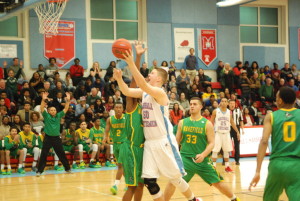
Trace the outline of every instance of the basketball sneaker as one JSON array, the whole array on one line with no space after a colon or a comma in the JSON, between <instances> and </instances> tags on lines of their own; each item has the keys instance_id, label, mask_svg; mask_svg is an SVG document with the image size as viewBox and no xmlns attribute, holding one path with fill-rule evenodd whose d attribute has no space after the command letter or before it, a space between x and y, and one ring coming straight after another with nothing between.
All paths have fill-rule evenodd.
<instances>
[{"instance_id":1,"label":"basketball sneaker","mask_svg":"<svg viewBox=\"0 0 300 201\"><path fill-rule=\"evenodd\" d=\"M68 174L72 174L74 173L70 170L68 170L64 173Z\"/></svg>"},{"instance_id":2,"label":"basketball sneaker","mask_svg":"<svg viewBox=\"0 0 300 201\"><path fill-rule=\"evenodd\" d=\"M63 171L65 169L63 168L58 165L56 165L55 167L54 165L54 170L59 171Z\"/></svg>"},{"instance_id":3,"label":"basketball sneaker","mask_svg":"<svg viewBox=\"0 0 300 201\"><path fill-rule=\"evenodd\" d=\"M78 165L75 163L73 164L72 165L72 169L79 169Z\"/></svg>"},{"instance_id":4,"label":"basketball sneaker","mask_svg":"<svg viewBox=\"0 0 300 201\"><path fill-rule=\"evenodd\" d=\"M229 166L225 168L225 171L230 173L234 173L234 172Z\"/></svg>"},{"instance_id":5,"label":"basketball sneaker","mask_svg":"<svg viewBox=\"0 0 300 201\"><path fill-rule=\"evenodd\" d=\"M115 167L117 166L109 161L106 161L105 166L108 167Z\"/></svg>"},{"instance_id":6,"label":"basketball sneaker","mask_svg":"<svg viewBox=\"0 0 300 201\"><path fill-rule=\"evenodd\" d=\"M233 201L241 201L240 198L236 197L234 200L230 200Z\"/></svg>"},{"instance_id":7,"label":"basketball sneaker","mask_svg":"<svg viewBox=\"0 0 300 201\"><path fill-rule=\"evenodd\" d=\"M116 195L118 191L118 189L116 185L114 185L110 188L110 192L111 191L113 195Z\"/></svg>"},{"instance_id":8,"label":"basketball sneaker","mask_svg":"<svg viewBox=\"0 0 300 201\"><path fill-rule=\"evenodd\" d=\"M13 174L12 173L12 170L10 169L8 169L6 174L9 175Z\"/></svg>"},{"instance_id":9,"label":"basketball sneaker","mask_svg":"<svg viewBox=\"0 0 300 201\"><path fill-rule=\"evenodd\" d=\"M113 161L111 161L111 166L109 167L116 167L116 163Z\"/></svg>"},{"instance_id":10,"label":"basketball sneaker","mask_svg":"<svg viewBox=\"0 0 300 201\"><path fill-rule=\"evenodd\" d=\"M3 168L1 171L2 176L3 175L7 175L7 173Z\"/></svg>"},{"instance_id":11,"label":"basketball sneaker","mask_svg":"<svg viewBox=\"0 0 300 201\"><path fill-rule=\"evenodd\" d=\"M79 166L80 169L85 169L86 168L86 164L82 161Z\"/></svg>"},{"instance_id":12,"label":"basketball sneaker","mask_svg":"<svg viewBox=\"0 0 300 201\"><path fill-rule=\"evenodd\" d=\"M92 161L89 163L89 167L92 168L97 168L96 162L95 161Z\"/></svg>"},{"instance_id":13,"label":"basketball sneaker","mask_svg":"<svg viewBox=\"0 0 300 201\"><path fill-rule=\"evenodd\" d=\"M98 163L97 161L96 166L97 168L101 168L102 167L99 161Z\"/></svg>"},{"instance_id":14,"label":"basketball sneaker","mask_svg":"<svg viewBox=\"0 0 300 201\"><path fill-rule=\"evenodd\" d=\"M36 172L37 171L37 167L33 167L31 168L33 172Z\"/></svg>"},{"instance_id":15,"label":"basketball sneaker","mask_svg":"<svg viewBox=\"0 0 300 201\"><path fill-rule=\"evenodd\" d=\"M22 168L18 168L17 172L21 174L25 174L25 170Z\"/></svg>"}]
</instances>

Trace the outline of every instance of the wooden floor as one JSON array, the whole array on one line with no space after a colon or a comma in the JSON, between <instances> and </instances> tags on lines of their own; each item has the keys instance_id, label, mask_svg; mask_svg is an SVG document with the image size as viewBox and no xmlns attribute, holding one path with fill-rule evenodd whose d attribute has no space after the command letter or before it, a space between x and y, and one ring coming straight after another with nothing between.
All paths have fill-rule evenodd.
<instances>
[{"instance_id":1,"label":"wooden floor","mask_svg":"<svg viewBox=\"0 0 300 201\"><path fill-rule=\"evenodd\" d=\"M49 174L38 177L33 176L15 177L6 176L0 179L0 200L5 201L51 201L66 201L70 200L87 201L91 201L95 200L100 201L112 201L121 200L125 186L123 178L120 186L118 195L111 195L109 189L113 183L116 170L105 170L107 171L81 172L76 172L73 174ZM231 187L237 196L241 198L242 201L257 201L262 200L263 190L267 173L267 169L268 161L264 161L262 172L261 181L258 186L253 192L249 192L247 189L255 171L255 161L242 161L240 166L232 166L236 173L226 173L220 163L217 168L227 184ZM200 197L205 201L225 201L229 199L222 195L217 190L203 182L198 176L195 176L190 183L191 188L195 195ZM176 192L171 200L184 201L186 200L178 190ZM146 188L145 187L143 198L144 201L148 201L152 200ZM163 190L167 182L167 179L161 178L159 182ZM282 195L280 200L288 201L285 195Z\"/></svg>"}]
</instances>

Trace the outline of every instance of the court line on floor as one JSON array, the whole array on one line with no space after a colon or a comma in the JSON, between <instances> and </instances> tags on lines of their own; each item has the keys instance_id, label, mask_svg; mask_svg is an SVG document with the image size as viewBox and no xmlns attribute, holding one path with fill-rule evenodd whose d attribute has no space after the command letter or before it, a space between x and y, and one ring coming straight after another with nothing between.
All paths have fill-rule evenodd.
<instances>
[{"instance_id":1,"label":"court line on floor","mask_svg":"<svg viewBox=\"0 0 300 201\"><path fill-rule=\"evenodd\" d=\"M107 196L115 198L120 200L123 198L120 197L108 194L96 191L89 189L85 189L87 188L73 186L73 187L83 190L95 193Z\"/></svg>"}]
</instances>

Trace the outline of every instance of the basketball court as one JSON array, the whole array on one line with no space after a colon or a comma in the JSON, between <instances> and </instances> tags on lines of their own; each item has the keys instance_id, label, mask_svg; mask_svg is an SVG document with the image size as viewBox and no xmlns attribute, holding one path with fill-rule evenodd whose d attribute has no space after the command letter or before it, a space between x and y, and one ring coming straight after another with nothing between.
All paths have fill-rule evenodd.
<instances>
[{"instance_id":1,"label":"basketball court","mask_svg":"<svg viewBox=\"0 0 300 201\"><path fill-rule=\"evenodd\" d=\"M74 58L80 57L85 70L85 75L89 74L89 69L94 61L100 61L105 69L109 62L116 59L111 52L111 45L116 38L128 37L131 42L137 39L145 40L149 53L142 59L150 64L153 59L165 57L170 58L179 55L169 45L164 52L162 46L173 43L175 37L170 29L177 26L190 29L191 25L185 25L187 20L180 20L181 14L177 17L171 16L174 21L166 26L164 17L171 17L164 13L155 13L155 6L150 2L151 9L147 9L147 5L139 0L126 0L129 6L133 2L141 2L133 5L139 7L135 17L122 20L118 19L116 11L121 9L125 5L115 6L120 0L112 0L113 17L108 19L99 14L95 13L98 9L99 13L105 11L96 0L58 0L54 1L38 0L26 0L24 3L12 8L6 12L0 12L0 21L5 22L6 28L12 19L18 19L9 35L0 35L0 43L3 53L0 59L0 67L4 60L10 61L14 56L24 60L25 72L29 79L39 63L47 64L48 58L55 56L58 60L63 78ZM9 176L0 175L0 198L4 201L25 201L54 200L60 201L73 200L85 201L92 200L110 201L121 200L124 193L125 183L122 177L118 195L111 195L110 189L115 179L116 169L104 167L97 169L74 170L73 174L67 174L48 170L40 178L28 169L25 175L14 173ZM261 173L260 184L250 192L248 188L256 169L256 157L241 158L240 166L235 166L233 160L231 162L234 173L226 173L219 160L217 169L224 178L224 182L228 184L242 201L258 201L262 199L267 174L268 158L264 160ZM205 183L199 176L195 176L189 184L196 196L201 198L205 201L223 201L228 199L217 190ZM219 26L226 34L231 35L229 40L220 36L220 40L228 46L232 44L239 46L237 52L242 52L238 57L242 59L248 59L251 52L265 62L266 58L261 58L260 52L249 44L249 48L232 40L238 36L222 25ZM271 59L279 63L286 59L289 46L285 43L267 46L274 55ZM46 46L56 34L60 35L60 39L69 45L59 49L61 42L54 47ZM267 2L271 6L283 6L284 8L280 14L287 14L288 0L279 1L278 5L269 0L263 0L263 6ZM224 45L220 50L225 59L233 61L237 58L229 55ZM186 200L177 189L172 200L182 201ZM145 187L142 201L149 201L153 199ZM283 41L288 41L288 31L289 27L285 27L283 36L279 34ZM101 24L110 27L113 31L102 31L96 30ZM160 178L158 182L164 191L167 182L167 178ZM55 49L69 54L67 56L53 55L51 51ZM172 5L159 0L154 1L157 6L167 7ZM129 33L125 31L119 34L118 30L136 29L136 32ZM172 9L173 13L179 10L179 1ZM207 68L207 74L215 76L212 68ZM280 198L281 201L287 201L287 196L283 193ZM148 16L151 21L147 21L146 11L153 12ZM120 68L126 66L121 61L117 61ZM292 43L293 53L290 54L295 56L296 48ZM205 24L205 28L209 27L217 28L218 24L210 26ZM217 64L216 59L208 64ZM50 16L56 11L56 18ZM60 25L67 29L56 28ZM294 41L296 36L291 34ZM45 5L46 1L52 5ZM157 43L160 39L162 44ZM203 16L196 16L202 19ZM0 6L4 2L0 1ZM259 49L263 45L258 45ZM249 0L244 2L253 2Z\"/></svg>"}]
</instances>

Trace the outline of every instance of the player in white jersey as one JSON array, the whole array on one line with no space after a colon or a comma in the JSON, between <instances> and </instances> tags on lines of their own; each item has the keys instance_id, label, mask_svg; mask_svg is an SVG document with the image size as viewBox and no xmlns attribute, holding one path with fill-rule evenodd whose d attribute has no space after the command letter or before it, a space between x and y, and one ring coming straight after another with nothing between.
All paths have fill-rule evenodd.
<instances>
[{"instance_id":1,"label":"player in white jersey","mask_svg":"<svg viewBox=\"0 0 300 201\"><path fill-rule=\"evenodd\" d=\"M229 172L233 172L229 165L229 154L232 150L232 144L230 134L231 125L236 132L238 137L238 141L240 138L240 134L234 122L230 111L227 107L228 105L228 101L226 98L222 98L220 104L219 108L215 109L212 114L211 121L214 125L215 133L215 145L212 151L213 151L212 157L214 162L214 166L216 167L216 163L218 152L221 152L220 151L222 147L225 164L225 171Z\"/></svg>"},{"instance_id":2,"label":"player in white jersey","mask_svg":"<svg viewBox=\"0 0 300 201\"><path fill-rule=\"evenodd\" d=\"M164 196L157 182L157 178L162 175L168 178L172 184L176 186L184 195L188 200L195 201L200 201L200 198L196 198L190 189L188 184L183 180L182 176L186 174L184 170L182 161L179 153L178 146L175 137L172 133L172 129L173 129L168 117L168 108L169 100L166 94L162 88L162 85L166 82L168 74L164 69L159 68L152 71L149 75L149 82L147 83L136 67L133 59L132 52L124 55L125 59L134 78L137 84L141 88L129 88L122 79L122 75L121 70L117 69L114 70L114 77L117 81L121 90L124 95L136 98L142 98L142 112L144 128L145 141L144 145L143 168L142 176L144 179L144 183L155 201L164 201Z\"/></svg>"}]
</instances>

